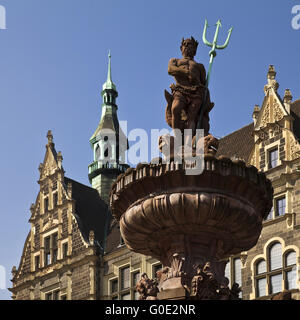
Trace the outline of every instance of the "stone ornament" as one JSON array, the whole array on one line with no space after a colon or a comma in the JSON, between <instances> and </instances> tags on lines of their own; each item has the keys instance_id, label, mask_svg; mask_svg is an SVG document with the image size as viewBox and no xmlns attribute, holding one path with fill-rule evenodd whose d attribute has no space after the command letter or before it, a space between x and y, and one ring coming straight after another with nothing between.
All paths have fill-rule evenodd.
<instances>
[{"instance_id":1,"label":"stone ornament","mask_svg":"<svg viewBox=\"0 0 300 320\"><path fill-rule=\"evenodd\" d=\"M136 287L137 292L141 295L140 296L139 300L157 300L157 296L158 290L156 282L148 277L146 273L141 274L141 278L137 284Z\"/></svg>"},{"instance_id":2,"label":"stone ornament","mask_svg":"<svg viewBox=\"0 0 300 320\"><path fill-rule=\"evenodd\" d=\"M214 274L211 270L210 262L208 262L203 266L197 266L197 274L193 277L191 287L191 299L194 300L240 300L239 295L241 290L238 284L234 283L231 290L228 287L228 280L226 277L226 283L222 285L216 280Z\"/></svg>"}]
</instances>

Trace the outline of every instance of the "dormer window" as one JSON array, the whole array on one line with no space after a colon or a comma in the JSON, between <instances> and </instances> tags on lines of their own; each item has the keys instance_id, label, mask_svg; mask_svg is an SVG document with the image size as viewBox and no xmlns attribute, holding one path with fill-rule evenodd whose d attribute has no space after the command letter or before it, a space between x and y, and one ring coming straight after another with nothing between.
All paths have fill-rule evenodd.
<instances>
[{"instance_id":1,"label":"dormer window","mask_svg":"<svg viewBox=\"0 0 300 320\"><path fill-rule=\"evenodd\" d=\"M275 168L278 164L278 148L277 148L270 150L268 155L269 165L269 169Z\"/></svg>"}]
</instances>

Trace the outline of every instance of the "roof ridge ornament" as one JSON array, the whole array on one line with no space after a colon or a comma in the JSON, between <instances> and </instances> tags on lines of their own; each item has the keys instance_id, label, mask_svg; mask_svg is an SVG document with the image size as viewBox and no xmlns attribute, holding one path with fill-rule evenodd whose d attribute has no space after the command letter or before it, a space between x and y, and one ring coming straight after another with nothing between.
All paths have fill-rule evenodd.
<instances>
[{"instance_id":1,"label":"roof ridge ornament","mask_svg":"<svg viewBox=\"0 0 300 320\"><path fill-rule=\"evenodd\" d=\"M269 67L267 75L268 82L264 87L264 91L266 96L267 96L270 90L271 89L273 89L276 94L279 87L279 83L276 80L276 75L277 73L275 69L274 65L269 65Z\"/></svg>"},{"instance_id":2,"label":"roof ridge ornament","mask_svg":"<svg viewBox=\"0 0 300 320\"><path fill-rule=\"evenodd\" d=\"M52 131L50 130L48 130L47 134L46 138L47 136L48 142L47 146L54 147L53 138Z\"/></svg>"}]
</instances>

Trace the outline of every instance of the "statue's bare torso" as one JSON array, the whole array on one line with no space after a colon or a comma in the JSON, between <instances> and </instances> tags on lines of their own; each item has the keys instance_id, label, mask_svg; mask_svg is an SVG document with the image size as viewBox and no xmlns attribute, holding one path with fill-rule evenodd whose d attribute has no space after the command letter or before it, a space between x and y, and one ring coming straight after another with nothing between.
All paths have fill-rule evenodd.
<instances>
[{"instance_id":1,"label":"statue's bare torso","mask_svg":"<svg viewBox=\"0 0 300 320\"><path fill-rule=\"evenodd\" d=\"M180 85L185 87L200 86L205 86L205 81L206 73L203 64L195 62L193 59L188 58L184 58L180 59L172 58L169 62L168 69L168 73L174 77L177 85Z\"/></svg>"}]
</instances>

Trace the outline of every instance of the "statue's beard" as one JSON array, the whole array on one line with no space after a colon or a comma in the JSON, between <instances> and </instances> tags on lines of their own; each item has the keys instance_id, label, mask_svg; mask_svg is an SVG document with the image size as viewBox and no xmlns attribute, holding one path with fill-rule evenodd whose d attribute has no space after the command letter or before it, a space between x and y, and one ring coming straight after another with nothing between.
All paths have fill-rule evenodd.
<instances>
[{"instance_id":1,"label":"statue's beard","mask_svg":"<svg viewBox=\"0 0 300 320\"><path fill-rule=\"evenodd\" d=\"M193 58L195 55L195 54L194 50L188 49L190 48L185 48L182 53L183 53L184 56L187 57Z\"/></svg>"}]
</instances>

